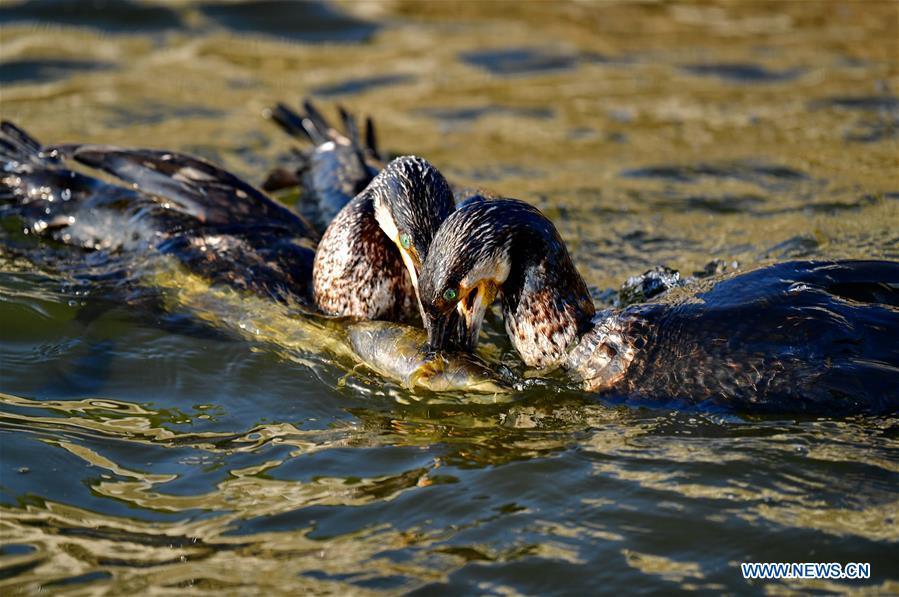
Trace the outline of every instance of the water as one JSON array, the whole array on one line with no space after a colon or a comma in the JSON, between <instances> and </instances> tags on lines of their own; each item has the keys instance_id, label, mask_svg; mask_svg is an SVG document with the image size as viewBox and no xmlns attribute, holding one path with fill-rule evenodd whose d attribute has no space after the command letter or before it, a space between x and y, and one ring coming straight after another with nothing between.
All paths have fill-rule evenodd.
<instances>
[{"instance_id":1,"label":"water","mask_svg":"<svg viewBox=\"0 0 899 597\"><path fill-rule=\"evenodd\" d=\"M896 418L755 418L619 408L580 394L530 392L509 403L440 403L322 360L298 363L244 338L207 327L184 312L128 307L92 288L32 268L7 255L0 260L0 529L0 591L11 592L135 593L144 591L369 593L406 591L496 594L695 589L757 593L865 588L875 593L899 593L899 425ZM249 3L30 2L0 4L0 111L46 142L83 141L172 148L211 157L258 184L274 164L290 162L291 141L259 117L266 106L312 93L375 117L386 150L427 156L454 181L533 201L554 219L598 302L609 302L624 279L662 263L689 275L715 258L742 268L793 257L899 258L899 13L895 2L752 4L345 3L326 6ZM738 564L747 561L871 562L871 580L744 582Z\"/></svg>"}]
</instances>

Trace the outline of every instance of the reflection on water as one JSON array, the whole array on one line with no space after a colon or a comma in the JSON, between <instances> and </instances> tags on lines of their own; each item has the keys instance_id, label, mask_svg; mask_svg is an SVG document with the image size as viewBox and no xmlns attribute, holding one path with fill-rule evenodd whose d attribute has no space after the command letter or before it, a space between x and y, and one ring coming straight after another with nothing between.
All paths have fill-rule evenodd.
<instances>
[{"instance_id":1,"label":"reflection on water","mask_svg":"<svg viewBox=\"0 0 899 597\"><path fill-rule=\"evenodd\" d=\"M54 59L30 60L18 60L6 61L0 64L0 82L7 84L27 82L49 81L64 78L76 72L83 71L100 70L112 68L113 64L99 61Z\"/></svg>"},{"instance_id":2,"label":"reflection on water","mask_svg":"<svg viewBox=\"0 0 899 597\"><path fill-rule=\"evenodd\" d=\"M584 593L607 589L740 591L839 590L860 585L880 594L899 591L895 568L899 504L899 421L895 418L752 419L614 408L581 395L531 390L504 404L438 403L329 358L296 359L239 335L208 329L202 312L103 277L105 256L97 254L93 283L42 273L8 255L0 256L0 591L30 593L38 590L136 592L148 590L369 592L443 589L455 593ZM456 3L104 2L100 11L91 3L30 0L0 5L0 112L49 142L82 141L164 147L201 153L259 183L273 164L290 164L292 142L259 117L264 107L311 93L339 99L378 121L381 144L391 153L422 153L462 185L483 186L532 201L554 219L597 298L610 303L625 278L662 263L689 274L717 258L729 268L791 257L899 257L897 6L889 3L749 3L655 4ZM741 561L871 562L872 580L745 583L738 574ZM488 317L491 356L512 362L498 321ZM223 304L211 302L205 315L223 317ZM9 241L30 242L4 226Z\"/></svg>"},{"instance_id":3,"label":"reflection on water","mask_svg":"<svg viewBox=\"0 0 899 597\"><path fill-rule=\"evenodd\" d=\"M84 26L112 33L139 32L151 32L178 28L183 25L175 10L161 5L150 5L129 0L105 0L85 2L80 0L24 0L26 1L7 2L0 9L0 23L60 24L65 25Z\"/></svg>"}]
</instances>

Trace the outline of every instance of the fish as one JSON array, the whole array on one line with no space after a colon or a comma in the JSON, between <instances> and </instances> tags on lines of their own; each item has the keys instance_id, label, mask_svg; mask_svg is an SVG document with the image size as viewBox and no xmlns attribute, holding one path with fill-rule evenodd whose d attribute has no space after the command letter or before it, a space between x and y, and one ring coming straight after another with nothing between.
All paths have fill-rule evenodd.
<instances>
[{"instance_id":1,"label":"fish","mask_svg":"<svg viewBox=\"0 0 899 597\"><path fill-rule=\"evenodd\" d=\"M281 304L256 295L213 283L188 271L176 261L157 264L158 268L152 278L152 286L163 291L167 308L174 312L188 311L196 318L220 329L225 329L248 340L267 345L277 353L296 363L308 364L318 358L351 372L358 365L364 366L383 377L401 384L411 392L418 389L441 393L458 392L485 395L511 395L515 385L500 372L476 356L467 353L447 352L428 354L426 333L423 329L386 321L364 321L324 316Z\"/></svg>"},{"instance_id":2,"label":"fish","mask_svg":"<svg viewBox=\"0 0 899 597\"><path fill-rule=\"evenodd\" d=\"M348 338L355 353L362 363L382 376L400 382L409 389L420 388L434 392L446 392L461 391L486 394L509 394L514 387L486 363L473 354L454 352L429 353L427 349L427 336L423 329L382 321L365 321L350 324L347 329Z\"/></svg>"}]
</instances>

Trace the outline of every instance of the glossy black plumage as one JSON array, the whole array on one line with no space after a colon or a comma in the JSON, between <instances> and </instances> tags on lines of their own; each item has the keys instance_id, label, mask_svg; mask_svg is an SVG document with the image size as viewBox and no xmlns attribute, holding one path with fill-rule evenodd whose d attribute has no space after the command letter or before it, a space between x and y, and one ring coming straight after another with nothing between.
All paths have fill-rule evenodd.
<instances>
[{"instance_id":1,"label":"glossy black plumage","mask_svg":"<svg viewBox=\"0 0 899 597\"><path fill-rule=\"evenodd\" d=\"M17 216L30 233L47 237L69 246L116 255L121 268L129 268L129 260L145 259L154 251L175 256L189 269L216 281L288 302L312 303L311 274L315 233L303 219L277 204L247 183L208 162L182 154L149 150L71 145L43 150L38 142L10 123L0 124L0 149L5 166L0 185L1 216ZM62 157L99 169L122 180L127 186L107 182L68 168Z\"/></svg>"},{"instance_id":2,"label":"glossy black plumage","mask_svg":"<svg viewBox=\"0 0 899 597\"><path fill-rule=\"evenodd\" d=\"M714 282L704 283L689 293L677 292L655 303L624 309L618 317L631 317L629 340L639 348L622 382L608 390L613 395L635 395L650 401L675 401L756 412L871 413L899 413L899 263L883 261L809 261L780 263Z\"/></svg>"}]
</instances>

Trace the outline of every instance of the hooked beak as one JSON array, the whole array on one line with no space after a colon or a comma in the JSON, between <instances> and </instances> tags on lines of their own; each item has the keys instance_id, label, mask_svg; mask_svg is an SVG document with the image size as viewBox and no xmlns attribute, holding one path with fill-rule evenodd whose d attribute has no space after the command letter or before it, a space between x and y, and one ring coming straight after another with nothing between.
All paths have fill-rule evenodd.
<instances>
[{"instance_id":1,"label":"hooked beak","mask_svg":"<svg viewBox=\"0 0 899 597\"><path fill-rule=\"evenodd\" d=\"M381 230L395 245L399 251L403 262L409 274L414 290L423 324L428 322L420 298L418 276L421 266L421 259L417 252L404 248L400 240L400 235L395 221L384 201L375 199L375 218Z\"/></svg>"},{"instance_id":2,"label":"hooked beak","mask_svg":"<svg viewBox=\"0 0 899 597\"><path fill-rule=\"evenodd\" d=\"M468 350L466 340L468 334L464 319L454 308L447 313L436 316L426 316L423 321L428 334L428 350L432 355L438 351L449 350Z\"/></svg>"},{"instance_id":3,"label":"hooked beak","mask_svg":"<svg viewBox=\"0 0 899 597\"><path fill-rule=\"evenodd\" d=\"M463 336L461 340L462 348L469 352L473 352L477 345L482 325L487 309L494 303L498 290L498 285L492 281L483 281L477 286L462 300L457 305L457 310L461 316L460 326Z\"/></svg>"},{"instance_id":4,"label":"hooked beak","mask_svg":"<svg viewBox=\"0 0 899 597\"><path fill-rule=\"evenodd\" d=\"M428 334L428 352L435 353L445 349L449 343L451 327L448 324L454 312L443 314L434 317L429 315L424 319Z\"/></svg>"},{"instance_id":5,"label":"hooked beak","mask_svg":"<svg viewBox=\"0 0 899 597\"><path fill-rule=\"evenodd\" d=\"M427 319L420 297L418 275L421 265L416 253L414 256L410 251L405 249L397 242L396 244L400 252L403 261L410 276L419 310L423 324Z\"/></svg>"}]
</instances>

